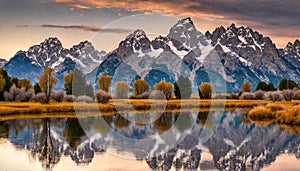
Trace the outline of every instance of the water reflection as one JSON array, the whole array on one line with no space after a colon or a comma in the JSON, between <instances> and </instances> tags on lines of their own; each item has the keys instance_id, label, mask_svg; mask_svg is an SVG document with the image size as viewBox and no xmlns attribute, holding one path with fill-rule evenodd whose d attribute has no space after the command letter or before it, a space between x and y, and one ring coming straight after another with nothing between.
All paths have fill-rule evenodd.
<instances>
[{"instance_id":1,"label":"water reflection","mask_svg":"<svg viewBox=\"0 0 300 171\"><path fill-rule=\"evenodd\" d=\"M92 117L83 119L88 125L83 129L80 124L79 120L75 118L57 119L25 119L5 121L0 122L0 138L9 140L17 149L30 152L31 156L39 160L43 168L54 169L59 164L62 157L68 157L79 165L88 165L92 163L102 161L95 161L96 156L109 151L131 155L138 160L145 159L149 169L156 170L185 169L184 170L208 169L229 170L258 170L276 161L277 156L282 156L283 154L294 155L299 161L300 155L300 147L299 128L275 125L271 124L258 126L245 118L246 111L240 111L226 112L196 112L198 113L187 112L179 114L175 112L135 114L128 113L109 116ZM148 144L135 144L125 145L130 148L124 150L124 143L113 136L112 132L117 132L124 136L135 139L143 139L155 136L156 140ZM187 135L179 144L171 144L183 134ZM171 130L172 133L167 136L164 133ZM295 165L294 169L299 169L299 166ZM0 149L4 146L0 142ZM175 145L170 147L165 144ZM182 120L179 125L178 120Z\"/></svg>"}]
</instances>

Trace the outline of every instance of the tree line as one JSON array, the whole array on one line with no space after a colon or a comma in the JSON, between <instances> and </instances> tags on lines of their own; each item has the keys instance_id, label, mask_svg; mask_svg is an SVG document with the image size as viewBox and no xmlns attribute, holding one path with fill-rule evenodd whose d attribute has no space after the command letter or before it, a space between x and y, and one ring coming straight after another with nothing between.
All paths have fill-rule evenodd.
<instances>
[{"instance_id":1,"label":"tree line","mask_svg":"<svg viewBox=\"0 0 300 171\"><path fill-rule=\"evenodd\" d=\"M179 76L175 83L167 82L163 80L154 85L154 90L150 90L150 85L144 80L138 77L132 84L132 93L130 93L131 87L127 82L121 81L115 83L113 93L110 95L110 91L112 79L109 75L99 75L97 82L98 90L94 91L94 87L87 82L83 73L79 69L75 69L64 76L63 91L56 92L53 90L58 81L56 77L53 69L49 67L45 67L43 70L43 74L37 77L37 83L33 86L29 80L25 78L24 79L10 78L4 68L0 69L0 101L27 101L34 100L43 103L48 103L52 99L59 102L64 101L80 101L91 102L95 101L103 103L107 103L112 97L118 99L123 99L127 98L132 99L164 99L168 100L173 98L180 99L187 99L191 97L192 91L192 83L188 77ZM255 92L257 94L253 94L251 84L248 82L244 82L239 93L231 93L224 98L239 99L254 99L260 96L265 97L265 92L273 92L277 90L273 83L259 82L256 87ZM198 92L200 99L211 99L213 94L214 88L209 82L204 82L199 85ZM295 90L299 88L296 82L292 80L282 79L278 86L278 90L289 90L293 89ZM217 92L215 98L221 98L222 94ZM277 93L269 93L269 96L276 94Z\"/></svg>"}]
</instances>

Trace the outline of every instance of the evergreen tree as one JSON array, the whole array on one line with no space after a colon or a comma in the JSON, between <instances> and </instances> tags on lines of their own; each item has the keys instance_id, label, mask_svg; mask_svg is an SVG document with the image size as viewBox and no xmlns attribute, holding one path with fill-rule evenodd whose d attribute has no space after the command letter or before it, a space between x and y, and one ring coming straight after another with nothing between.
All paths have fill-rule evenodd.
<instances>
[{"instance_id":1,"label":"evergreen tree","mask_svg":"<svg viewBox=\"0 0 300 171\"><path fill-rule=\"evenodd\" d=\"M76 96L81 96L85 95L94 98L94 90L92 86L86 81L85 77L81 71L79 69L75 68L74 72L73 70L72 88L72 94Z\"/></svg>"},{"instance_id":2,"label":"evergreen tree","mask_svg":"<svg viewBox=\"0 0 300 171\"><path fill-rule=\"evenodd\" d=\"M183 77L181 74L178 79L174 84L174 93L177 99L186 99L190 98L190 97L192 93L192 84L188 77Z\"/></svg>"},{"instance_id":3,"label":"evergreen tree","mask_svg":"<svg viewBox=\"0 0 300 171\"><path fill-rule=\"evenodd\" d=\"M298 86L296 82L292 80L290 80L284 79L280 81L279 86L278 85L279 90L291 89L298 88Z\"/></svg>"}]
</instances>

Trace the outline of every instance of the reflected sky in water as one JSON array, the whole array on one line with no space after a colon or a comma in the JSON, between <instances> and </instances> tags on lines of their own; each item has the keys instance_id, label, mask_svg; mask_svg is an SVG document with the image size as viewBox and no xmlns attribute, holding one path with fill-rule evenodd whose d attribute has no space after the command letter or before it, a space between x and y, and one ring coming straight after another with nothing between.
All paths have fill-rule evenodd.
<instances>
[{"instance_id":1,"label":"reflected sky in water","mask_svg":"<svg viewBox=\"0 0 300 171\"><path fill-rule=\"evenodd\" d=\"M247 111L237 111L229 112L188 112L180 114L175 112L161 113L147 113L138 115L129 113L102 117L94 117L82 119L71 118L57 119L25 119L4 121L0 122L0 162L1 170L39 170L43 169L56 170L121 170L196 170L244 170L248 169L283 170L299 170L300 146L299 129L270 124L266 125L252 123L244 117ZM131 140L127 142L119 137L125 137ZM89 123L82 126L81 123ZM148 141L139 141L144 139Z\"/></svg>"}]
</instances>

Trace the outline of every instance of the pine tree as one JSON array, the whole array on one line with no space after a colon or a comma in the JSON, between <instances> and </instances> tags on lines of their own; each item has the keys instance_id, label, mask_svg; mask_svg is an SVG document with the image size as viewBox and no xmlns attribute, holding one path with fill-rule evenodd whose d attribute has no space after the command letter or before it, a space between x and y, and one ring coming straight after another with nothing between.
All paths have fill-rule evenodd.
<instances>
[{"instance_id":1,"label":"pine tree","mask_svg":"<svg viewBox=\"0 0 300 171\"><path fill-rule=\"evenodd\" d=\"M190 98L190 97L192 93L192 84L188 77L183 77L181 74L181 77L180 75L178 79L174 84L174 93L177 99L186 99Z\"/></svg>"}]
</instances>

